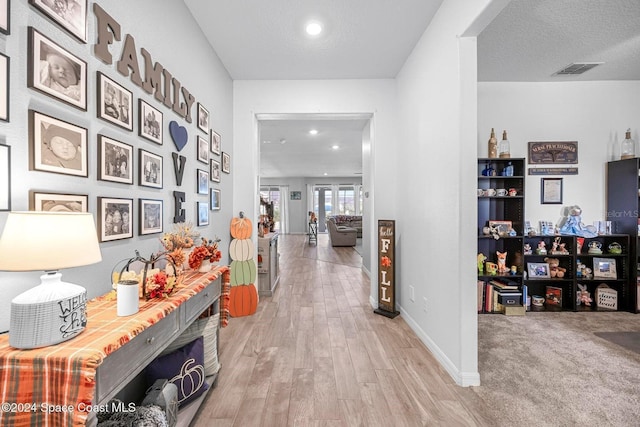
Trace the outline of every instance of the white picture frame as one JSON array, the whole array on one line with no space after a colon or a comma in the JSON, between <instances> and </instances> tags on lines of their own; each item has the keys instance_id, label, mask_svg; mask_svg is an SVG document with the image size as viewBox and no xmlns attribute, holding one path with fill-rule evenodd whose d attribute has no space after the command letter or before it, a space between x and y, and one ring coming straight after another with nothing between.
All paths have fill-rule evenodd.
<instances>
[{"instance_id":1,"label":"white picture frame","mask_svg":"<svg viewBox=\"0 0 640 427\"><path fill-rule=\"evenodd\" d=\"M593 275L594 279L617 279L617 275L616 260L613 258L601 258L593 257Z\"/></svg>"}]
</instances>

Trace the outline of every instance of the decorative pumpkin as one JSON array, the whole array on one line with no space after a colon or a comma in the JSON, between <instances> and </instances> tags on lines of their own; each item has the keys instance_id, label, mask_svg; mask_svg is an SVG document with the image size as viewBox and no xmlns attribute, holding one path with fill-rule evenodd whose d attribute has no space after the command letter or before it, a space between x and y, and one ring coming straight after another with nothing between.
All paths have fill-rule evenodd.
<instances>
[{"instance_id":1,"label":"decorative pumpkin","mask_svg":"<svg viewBox=\"0 0 640 427\"><path fill-rule=\"evenodd\" d=\"M232 287L240 285L246 285L250 284L255 283L257 272L255 263L253 259L245 261L232 261L230 267L230 286Z\"/></svg>"},{"instance_id":2,"label":"decorative pumpkin","mask_svg":"<svg viewBox=\"0 0 640 427\"><path fill-rule=\"evenodd\" d=\"M198 365L194 358L190 358L184 362L178 374L169 380L169 381L177 386L181 392L183 397L181 401L185 400L200 389L205 381L205 374L203 365Z\"/></svg>"},{"instance_id":3,"label":"decorative pumpkin","mask_svg":"<svg viewBox=\"0 0 640 427\"><path fill-rule=\"evenodd\" d=\"M253 284L247 284L249 285L232 286L230 293L229 314L233 317L238 317L251 315L255 313L257 309L258 297L255 285Z\"/></svg>"},{"instance_id":4,"label":"decorative pumpkin","mask_svg":"<svg viewBox=\"0 0 640 427\"><path fill-rule=\"evenodd\" d=\"M229 250L231 259L238 261L246 261L254 258L254 245L250 239L233 239L230 244Z\"/></svg>"},{"instance_id":5,"label":"decorative pumpkin","mask_svg":"<svg viewBox=\"0 0 640 427\"><path fill-rule=\"evenodd\" d=\"M234 217L231 221L231 225L230 230L232 237L236 239L250 239L252 232L252 223L250 219L246 217Z\"/></svg>"}]
</instances>

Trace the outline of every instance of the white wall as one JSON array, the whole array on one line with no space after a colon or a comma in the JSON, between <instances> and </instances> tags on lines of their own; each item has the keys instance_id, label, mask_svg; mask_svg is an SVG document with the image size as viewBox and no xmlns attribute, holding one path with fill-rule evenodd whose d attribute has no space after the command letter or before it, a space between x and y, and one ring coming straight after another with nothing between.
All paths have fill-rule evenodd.
<instances>
[{"instance_id":1,"label":"white wall","mask_svg":"<svg viewBox=\"0 0 640 427\"><path fill-rule=\"evenodd\" d=\"M136 248L145 256L160 249L159 235L138 236L138 198L162 199L164 203L164 230L171 228L174 207L172 193L176 189L186 193L186 219L195 222L196 200L207 201L208 197L195 195L196 168L207 169L207 165L197 163L194 145L195 135L202 132L197 130L195 122L190 124L116 71L115 64L107 65L94 56L93 48L96 38L96 21L90 1L88 13L88 44L81 44L24 1L11 1L11 35L0 35L0 50L11 58L10 81L10 123L0 122L0 142L11 145L12 187L12 210L28 210L28 190L85 194L89 195L89 211L96 214L98 196L134 198L134 238L100 244L104 261L97 264L63 271L63 279L86 287L90 298L109 291L111 271L118 261L133 256ZM232 105L233 96L231 79L214 52L204 39L201 32L183 2L159 2L148 0L129 2L106 0L96 2L121 25L123 35L130 34L135 40L141 72L145 64L139 52L144 47L155 61L161 63L200 102L209 110L213 127L222 135L222 150L233 154ZM55 42L87 62L88 79L88 108L85 113L27 87L27 26L32 26ZM88 128L89 178L83 178L28 170L28 108ZM137 163L134 172L134 185L117 184L97 180L97 137L99 133L132 145L136 162L138 158L137 148L143 148L164 157L164 189L150 189L138 186ZM98 69L134 93L134 132L128 132L96 118L96 73ZM223 174L221 183L211 185L222 190L222 211L210 212L210 226L198 229L204 235L222 237L223 255L229 243L228 225L231 218L233 169L231 175ZM39 273L0 273L0 285L3 295L0 305L0 332L9 328L10 300L16 295L39 282ZM159 146L138 137L138 98L142 98L163 112L165 130L164 145ZM191 142L179 153L188 158L182 186L177 188L173 171L171 153L176 150L168 133L168 122L174 120L188 129ZM110 49L115 61L120 58L122 43L116 41ZM0 212L0 229L4 228L7 212Z\"/></svg>"},{"instance_id":2,"label":"white wall","mask_svg":"<svg viewBox=\"0 0 640 427\"><path fill-rule=\"evenodd\" d=\"M480 157L487 157L487 141L492 127L501 135L503 128L508 131L512 157L528 157L527 147L529 141L578 141L578 165L539 165L548 167L577 166L579 174L559 176L563 178L563 205L540 205L540 176L526 176L525 217L536 227L539 220L559 221L562 206L577 204L583 209L582 221L587 225L597 220L606 220L606 162L610 160L613 144L622 142L627 127L632 129L632 138L638 143L640 134L640 82L636 81L617 82L508 83L479 83L478 88L478 153Z\"/></svg>"}]
</instances>

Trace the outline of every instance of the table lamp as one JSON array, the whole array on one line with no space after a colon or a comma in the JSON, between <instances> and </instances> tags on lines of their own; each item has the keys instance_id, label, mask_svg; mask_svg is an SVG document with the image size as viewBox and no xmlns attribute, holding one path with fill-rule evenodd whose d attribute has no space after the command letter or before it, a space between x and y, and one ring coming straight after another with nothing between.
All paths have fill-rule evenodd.
<instances>
[{"instance_id":1,"label":"table lamp","mask_svg":"<svg viewBox=\"0 0 640 427\"><path fill-rule=\"evenodd\" d=\"M13 348L28 349L56 344L70 339L81 333L86 325L86 289L80 286L62 281L58 270L97 263L102 259L92 213L29 211L31 212L10 212L0 239L0 270L9 271L45 271L40 284L15 297L11 303L9 343Z\"/></svg>"}]
</instances>

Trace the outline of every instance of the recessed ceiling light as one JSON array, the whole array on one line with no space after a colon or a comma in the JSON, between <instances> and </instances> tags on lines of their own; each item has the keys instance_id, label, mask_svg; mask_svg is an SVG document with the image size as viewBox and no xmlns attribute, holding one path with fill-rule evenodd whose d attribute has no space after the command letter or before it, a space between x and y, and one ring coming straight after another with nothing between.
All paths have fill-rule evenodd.
<instances>
[{"instance_id":1,"label":"recessed ceiling light","mask_svg":"<svg viewBox=\"0 0 640 427\"><path fill-rule=\"evenodd\" d=\"M329 174L326 172L322 175L326 176Z\"/></svg>"},{"instance_id":2,"label":"recessed ceiling light","mask_svg":"<svg viewBox=\"0 0 640 427\"><path fill-rule=\"evenodd\" d=\"M279 140L280 144L285 144L287 142L286 139L283 138Z\"/></svg>"},{"instance_id":3,"label":"recessed ceiling light","mask_svg":"<svg viewBox=\"0 0 640 427\"><path fill-rule=\"evenodd\" d=\"M265 144L269 144L272 142L269 140L264 140L263 143Z\"/></svg>"},{"instance_id":4,"label":"recessed ceiling light","mask_svg":"<svg viewBox=\"0 0 640 427\"><path fill-rule=\"evenodd\" d=\"M334 150L338 150L340 148L339 145L333 145L332 148Z\"/></svg>"},{"instance_id":5,"label":"recessed ceiling light","mask_svg":"<svg viewBox=\"0 0 640 427\"><path fill-rule=\"evenodd\" d=\"M313 135L317 135L318 134L318 130L314 129L313 129L309 131L309 134Z\"/></svg>"},{"instance_id":6,"label":"recessed ceiling light","mask_svg":"<svg viewBox=\"0 0 640 427\"><path fill-rule=\"evenodd\" d=\"M323 28L321 23L317 21L309 21L305 27L305 29L308 35L313 36L317 36L322 32Z\"/></svg>"}]
</instances>

